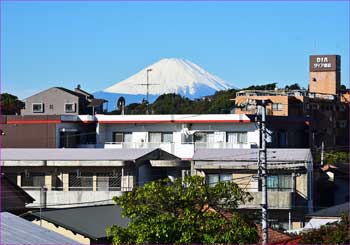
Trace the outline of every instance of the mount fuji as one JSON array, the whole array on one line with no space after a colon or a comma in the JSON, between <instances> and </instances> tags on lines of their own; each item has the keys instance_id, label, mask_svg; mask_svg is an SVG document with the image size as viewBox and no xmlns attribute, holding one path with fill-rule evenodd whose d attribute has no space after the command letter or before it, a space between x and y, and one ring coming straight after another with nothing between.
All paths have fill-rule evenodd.
<instances>
[{"instance_id":1,"label":"mount fuji","mask_svg":"<svg viewBox=\"0 0 350 245\"><path fill-rule=\"evenodd\" d=\"M214 94L217 91L235 88L223 80L216 76L211 74L199 66L185 59L167 58L168 59L163 59L143 69L134 75L107 88L102 91L94 93L95 97L107 99L109 102L109 109L114 109L115 103L122 95L126 100L126 104L135 103L140 103L142 99L146 99L147 89L147 76L148 74L149 90L148 88L150 104L160 95L170 93L174 93L193 99Z\"/></svg>"}]
</instances>

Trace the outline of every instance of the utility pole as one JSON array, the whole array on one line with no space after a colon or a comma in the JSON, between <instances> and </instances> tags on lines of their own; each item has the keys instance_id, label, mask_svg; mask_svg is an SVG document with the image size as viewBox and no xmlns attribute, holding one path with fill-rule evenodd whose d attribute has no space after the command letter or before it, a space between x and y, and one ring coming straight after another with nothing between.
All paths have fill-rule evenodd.
<instances>
[{"instance_id":1,"label":"utility pole","mask_svg":"<svg viewBox=\"0 0 350 245\"><path fill-rule=\"evenodd\" d=\"M256 99L254 100L249 100L245 103L238 106L241 107L246 107L250 105L256 106L257 112L261 114L261 118L258 117L260 137L261 139L261 144L258 151L258 177L261 181L262 187L262 193L261 201L262 215L261 219L262 229L262 244L264 245L268 244L268 206L267 183L267 178L268 174L267 169L267 140L266 117L266 105L272 103L272 101L268 99Z\"/></svg>"},{"instance_id":2,"label":"utility pole","mask_svg":"<svg viewBox=\"0 0 350 245\"><path fill-rule=\"evenodd\" d=\"M322 141L321 150L321 166L325 165L324 164L324 141Z\"/></svg>"},{"instance_id":3,"label":"utility pole","mask_svg":"<svg viewBox=\"0 0 350 245\"><path fill-rule=\"evenodd\" d=\"M260 110L261 114L261 120L260 135L262 136L261 145L259 149L259 157L258 168L259 178L261 179L262 187L262 200L261 204L262 210L262 244L264 245L268 244L268 207L267 184L267 149L266 144L267 140L266 119L266 100L257 100L257 105Z\"/></svg>"}]
</instances>

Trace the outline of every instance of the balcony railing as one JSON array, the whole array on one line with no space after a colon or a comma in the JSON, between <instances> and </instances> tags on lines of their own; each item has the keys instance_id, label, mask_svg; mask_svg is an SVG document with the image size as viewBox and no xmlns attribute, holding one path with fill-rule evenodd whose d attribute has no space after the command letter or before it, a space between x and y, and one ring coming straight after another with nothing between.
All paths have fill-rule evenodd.
<instances>
[{"instance_id":1,"label":"balcony railing","mask_svg":"<svg viewBox=\"0 0 350 245\"><path fill-rule=\"evenodd\" d=\"M195 149L206 148L223 148L227 149L234 148L251 148L253 144L243 143L221 142L188 142L178 143L152 142L105 142L105 148L161 148L184 147L194 147Z\"/></svg>"},{"instance_id":2,"label":"balcony railing","mask_svg":"<svg viewBox=\"0 0 350 245\"><path fill-rule=\"evenodd\" d=\"M295 193L291 191L268 191L268 208L271 209L289 209L293 208L294 204L294 197ZM261 198L262 194L261 192L251 191L250 194L252 195L253 199L252 201L243 205L240 205L240 208L252 208L254 209L261 208Z\"/></svg>"}]
</instances>

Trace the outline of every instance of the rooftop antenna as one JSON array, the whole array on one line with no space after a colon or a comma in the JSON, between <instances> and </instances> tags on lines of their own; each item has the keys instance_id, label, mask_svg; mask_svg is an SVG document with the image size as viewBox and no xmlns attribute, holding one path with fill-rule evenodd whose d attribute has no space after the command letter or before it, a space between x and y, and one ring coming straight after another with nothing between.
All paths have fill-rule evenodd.
<instances>
[{"instance_id":1,"label":"rooftop antenna","mask_svg":"<svg viewBox=\"0 0 350 245\"><path fill-rule=\"evenodd\" d=\"M152 85L161 85L159 84L150 84L149 81L149 72L153 71L152 70L152 68L150 68L146 70L146 74L147 78L146 79L146 83L142 83L137 85L146 86L146 98L147 108L146 113L149 114L149 86Z\"/></svg>"},{"instance_id":2,"label":"rooftop antenna","mask_svg":"<svg viewBox=\"0 0 350 245\"><path fill-rule=\"evenodd\" d=\"M121 115L124 115L125 111L124 113L125 105L125 99L123 96L119 98L117 102L117 108L121 111Z\"/></svg>"}]
</instances>

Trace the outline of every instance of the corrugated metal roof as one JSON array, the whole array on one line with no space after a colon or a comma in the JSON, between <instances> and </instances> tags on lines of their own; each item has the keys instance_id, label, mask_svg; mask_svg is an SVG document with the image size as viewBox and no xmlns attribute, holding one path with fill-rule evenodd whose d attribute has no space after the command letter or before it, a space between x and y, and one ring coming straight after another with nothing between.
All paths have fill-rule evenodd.
<instances>
[{"instance_id":1,"label":"corrugated metal roof","mask_svg":"<svg viewBox=\"0 0 350 245\"><path fill-rule=\"evenodd\" d=\"M10 148L6 149L1 149L1 160L5 161L40 160L55 160L59 161L70 160L112 160L129 161L133 161L138 159L152 152L158 149L143 148L133 149L96 149L78 148L74 149L70 148L62 149L48 149L40 148L42 149L35 148L31 149L27 148Z\"/></svg>"},{"instance_id":2,"label":"corrugated metal roof","mask_svg":"<svg viewBox=\"0 0 350 245\"><path fill-rule=\"evenodd\" d=\"M116 224L122 227L126 227L129 223L129 219L122 217L121 213L122 211L120 207L115 205L108 205L106 206L100 206L84 207L64 209L50 211L46 211L42 212L42 218L47 221L66 228L70 230L78 233L93 239L98 239L106 237L106 228L114 224ZM34 216L39 217L39 212L33 214Z\"/></svg>"},{"instance_id":3,"label":"corrugated metal roof","mask_svg":"<svg viewBox=\"0 0 350 245\"><path fill-rule=\"evenodd\" d=\"M255 162L256 164L258 157L258 149L196 149L195 154L194 152L193 160L198 161L232 161ZM271 148L267 150L267 160L270 162L300 162L311 161L311 154L310 149L290 149L292 148L284 149L273 149Z\"/></svg>"},{"instance_id":4,"label":"corrugated metal roof","mask_svg":"<svg viewBox=\"0 0 350 245\"><path fill-rule=\"evenodd\" d=\"M79 244L79 242L73 240L35 224L9 213L5 212L1 212L1 244Z\"/></svg>"}]
</instances>

